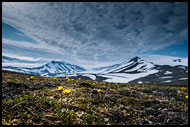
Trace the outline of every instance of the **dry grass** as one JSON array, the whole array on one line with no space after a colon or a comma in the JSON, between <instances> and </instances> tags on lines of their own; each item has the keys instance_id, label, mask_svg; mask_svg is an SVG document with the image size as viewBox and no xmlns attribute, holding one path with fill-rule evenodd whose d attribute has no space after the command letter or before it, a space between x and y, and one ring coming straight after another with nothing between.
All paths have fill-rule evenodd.
<instances>
[{"instance_id":1,"label":"dry grass","mask_svg":"<svg viewBox=\"0 0 190 127\"><path fill-rule=\"evenodd\" d=\"M188 99L184 98L188 93L187 87L165 86L140 84L114 83L100 82L84 80L74 80L74 81L63 78L47 78L38 76L34 76L34 80L25 80L31 76L17 73L3 72L2 91L3 96L2 105L2 124L5 125L131 125L148 124L157 125L164 124L169 125L188 124ZM62 86L64 91L66 89L71 89L71 94L65 95L61 92L56 90L58 86ZM96 91L101 88L100 92Z\"/></svg>"}]
</instances>

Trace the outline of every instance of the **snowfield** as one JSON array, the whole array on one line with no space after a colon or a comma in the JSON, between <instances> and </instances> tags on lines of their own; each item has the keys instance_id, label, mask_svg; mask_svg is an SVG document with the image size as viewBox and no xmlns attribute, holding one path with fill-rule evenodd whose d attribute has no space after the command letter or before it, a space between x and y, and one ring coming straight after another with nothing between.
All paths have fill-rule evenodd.
<instances>
[{"instance_id":1,"label":"snowfield","mask_svg":"<svg viewBox=\"0 0 190 127\"><path fill-rule=\"evenodd\" d=\"M142 73L134 74L121 73L109 74L104 75L106 74L99 74L98 76L109 78L110 79L103 80L108 82L123 83L127 83L133 80L137 79L141 77L144 77L148 75L153 74L158 72L158 70L150 70L150 71Z\"/></svg>"}]
</instances>

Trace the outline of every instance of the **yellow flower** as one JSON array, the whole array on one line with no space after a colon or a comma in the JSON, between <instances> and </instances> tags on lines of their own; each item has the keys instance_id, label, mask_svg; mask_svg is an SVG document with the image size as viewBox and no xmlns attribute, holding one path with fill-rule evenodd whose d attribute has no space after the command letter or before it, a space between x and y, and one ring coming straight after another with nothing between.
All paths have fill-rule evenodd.
<instances>
[{"instance_id":1,"label":"yellow flower","mask_svg":"<svg viewBox=\"0 0 190 127\"><path fill-rule=\"evenodd\" d=\"M65 94L65 95L71 93L71 89L67 89L62 92Z\"/></svg>"},{"instance_id":2,"label":"yellow flower","mask_svg":"<svg viewBox=\"0 0 190 127\"><path fill-rule=\"evenodd\" d=\"M97 92L101 92L101 89L98 89Z\"/></svg>"},{"instance_id":3,"label":"yellow flower","mask_svg":"<svg viewBox=\"0 0 190 127\"><path fill-rule=\"evenodd\" d=\"M32 79L34 79L34 76L29 77Z\"/></svg>"},{"instance_id":4,"label":"yellow flower","mask_svg":"<svg viewBox=\"0 0 190 127\"><path fill-rule=\"evenodd\" d=\"M2 119L2 122L3 124L7 122L6 121L5 119Z\"/></svg>"},{"instance_id":5,"label":"yellow flower","mask_svg":"<svg viewBox=\"0 0 190 127\"><path fill-rule=\"evenodd\" d=\"M82 78L78 78L79 82L81 79Z\"/></svg>"},{"instance_id":6,"label":"yellow flower","mask_svg":"<svg viewBox=\"0 0 190 127\"><path fill-rule=\"evenodd\" d=\"M71 81L74 81L74 79L71 79Z\"/></svg>"},{"instance_id":7,"label":"yellow flower","mask_svg":"<svg viewBox=\"0 0 190 127\"><path fill-rule=\"evenodd\" d=\"M93 83L94 86L96 83Z\"/></svg>"},{"instance_id":8,"label":"yellow flower","mask_svg":"<svg viewBox=\"0 0 190 127\"><path fill-rule=\"evenodd\" d=\"M12 125L18 125L14 122L20 121L20 119L13 119L12 123L14 124Z\"/></svg>"},{"instance_id":9,"label":"yellow flower","mask_svg":"<svg viewBox=\"0 0 190 127\"><path fill-rule=\"evenodd\" d=\"M64 78L68 80L70 78L68 77Z\"/></svg>"},{"instance_id":10,"label":"yellow flower","mask_svg":"<svg viewBox=\"0 0 190 127\"><path fill-rule=\"evenodd\" d=\"M188 95L186 95L185 98L188 99Z\"/></svg>"},{"instance_id":11,"label":"yellow flower","mask_svg":"<svg viewBox=\"0 0 190 127\"><path fill-rule=\"evenodd\" d=\"M55 80L56 80L56 78L52 78Z\"/></svg>"},{"instance_id":12,"label":"yellow flower","mask_svg":"<svg viewBox=\"0 0 190 127\"><path fill-rule=\"evenodd\" d=\"M62 88L64 87L60 86L55 90L60 91L64 89Z\"/></svg>"},{"instance_id":13,"label":"yellow flower","mask_svg":"<svg viewBox=\"0 0 190 127\"><path fill-rule=\"evenodd\" d=\"M186 90L186 88L185 87L181 87L181 90Z\"/></svg>"},{"instance_id":14,"label":"yellow flower","mask_svg":"<svg viewBox=\"0 0 190 127\"><path fill-rule=\"evenodd\" d=\"M27 80L30 80L30 78L27 78Z\"/></svg>"}]
</instances>

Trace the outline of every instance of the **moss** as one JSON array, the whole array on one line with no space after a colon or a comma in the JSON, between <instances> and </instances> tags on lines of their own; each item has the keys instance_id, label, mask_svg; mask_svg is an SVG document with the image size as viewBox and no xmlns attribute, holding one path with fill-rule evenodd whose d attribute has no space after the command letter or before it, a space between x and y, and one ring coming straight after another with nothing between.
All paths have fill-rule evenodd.
<instances>
[{"instance_id":1,"label":"moss","mask_svg":"<svg viewBox=\"0 0 190 127\"><path fill-rule=\"evenodd\" d=\"M163 121L157 122L157 118L162 115L161 112L168 108L170 112L179 112L178 116L173 117L174 119L167 117L164 119L170 119L168 124L175 124L175 119L179 120L178 123L187 123L188 105L188 101L185 97L189 91L185 87L181 89L181 87L165 86L150 84L142 84L144 85L125 83L115 83L99 82L87 80L82 80L66 81L65 78L59 78L55 79L36 76L32 84L26 80L26 78L32 76L24 74L3 72L2 88L4 97L2 101L2 124L5 125L9 124L40 125L79 125L77 124L86 125L124 125L129 124L133 125L140 124L141 120L146 120L154 122L153 124L164 124ZM16 93L9 85L18 84L19 83L30 87L24 92ZM67 97L60 92L56 91L56 88L61 85L65 89L71 89L71 93ZM145 112L146 108L150 108L154 111L150 115ZM8 93L15 96L9 96L4 91L8 89ZM97 92L98 88L102 90L101 92ZM56 86L55 87L51 87L50 83ZM11 80L13 84L9 84Z\"/></svg>"}]
</instances>

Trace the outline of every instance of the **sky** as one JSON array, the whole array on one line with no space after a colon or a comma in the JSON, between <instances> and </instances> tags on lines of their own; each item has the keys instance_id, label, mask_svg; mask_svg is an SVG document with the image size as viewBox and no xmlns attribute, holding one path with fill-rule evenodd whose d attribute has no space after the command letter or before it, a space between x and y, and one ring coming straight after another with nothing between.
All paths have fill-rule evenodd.
<instances>
[{"instance_id":1,"label":"sky","mask_svg":"<svg viewBox=\"0 0 190 127\"><path fill-rule=\"evenodd\" d=\"M135 56L146 54L150 54L173 56L188 58L188 2L147 2L143 3L139 2L70 2L8 2L2 2L2 55L4 56L23 60L30 61L30 66L38 66L53 60L62 61L88 68L116 64L127 60Z\"/></svg>"}]
</instances>

